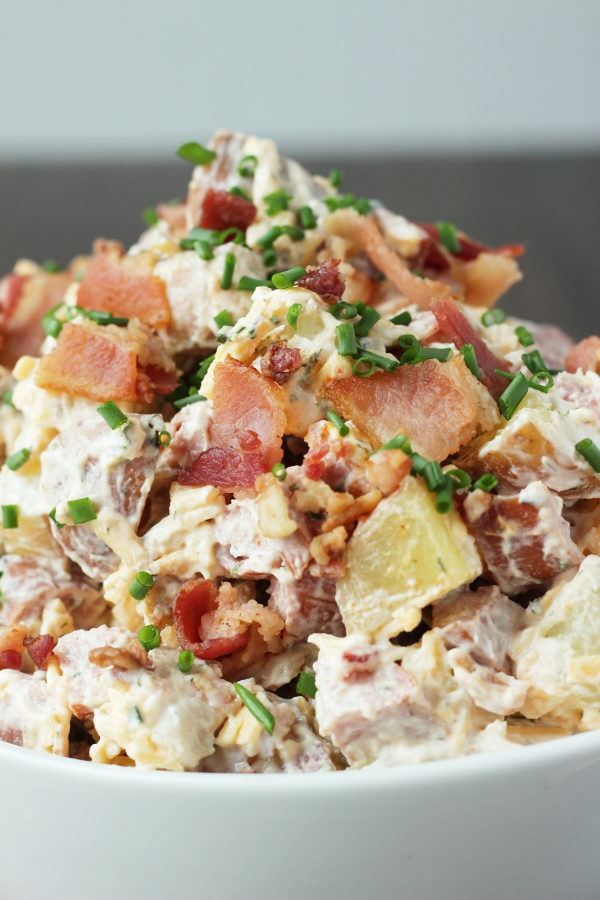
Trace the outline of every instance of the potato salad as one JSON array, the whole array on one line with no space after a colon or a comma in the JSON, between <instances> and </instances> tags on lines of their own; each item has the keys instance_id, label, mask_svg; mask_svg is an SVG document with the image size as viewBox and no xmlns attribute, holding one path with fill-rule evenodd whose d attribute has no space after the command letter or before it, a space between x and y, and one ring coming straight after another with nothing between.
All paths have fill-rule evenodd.
<instances>
[{"instance_id":1,"label":"potato salad","mask_svg":"<svg viewBox=\"0 0 600 900\"><path fill-rule=\"evenodd\" d=\"M407 764L513 748L600 727L600 336L574 343L557 328L507 316L495 303L520 277L521 245L484 246L448 221L416 223L346 189L339 169L322 178L280 155L273 141L221 131L206 146L190 140L177 153L192 169L186 197L144 211L147 228L130 249L104 237L66 267L22 259L0 282L0 741L101 764L203 773L310 772Z\"/></svg>"}]
</instances>

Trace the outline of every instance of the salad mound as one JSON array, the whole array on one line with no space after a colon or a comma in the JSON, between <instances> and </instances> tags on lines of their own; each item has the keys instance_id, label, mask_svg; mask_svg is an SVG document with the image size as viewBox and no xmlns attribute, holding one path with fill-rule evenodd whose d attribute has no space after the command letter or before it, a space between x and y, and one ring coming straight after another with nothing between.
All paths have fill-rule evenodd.
<instances>
[{"instance_id":1,"label":"salad mound","mask_svg":"<svg viewBox=\"0 0 600 900\"><path fill-rule=\"evenodd\" d=\"M145 211L147 228L130 249L103 238L66 268L22 259L0 283L0 740L98 763L201 772L303 772L413 763L517 746L600 727L600 337L592 336L576 345L557 328L507 316L495 303L520 277L521 245L484 246L447 221L416 223L342 189L341 171L319 178L280 154L272 141L219 131L207 147L191 141L177 152L194 167L186 198Z\"/></svg>"}]
</instances>

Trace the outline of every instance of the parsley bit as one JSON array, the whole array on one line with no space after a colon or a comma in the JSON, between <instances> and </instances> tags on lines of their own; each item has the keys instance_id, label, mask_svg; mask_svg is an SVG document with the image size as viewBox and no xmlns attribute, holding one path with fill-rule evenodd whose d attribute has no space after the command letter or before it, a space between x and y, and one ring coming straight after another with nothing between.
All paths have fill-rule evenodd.
<instances>
[{"instance_id":1,"label":"parsley bit","mask_svg":"<svg viewBox=\"0 0 600 900\"><path fill-rule=\"evenodd\" d=\"M177 155L182 159L195 165L199 165L204 166L209 164L215 159L217 154L213 151L206 148L197 142L192 141L182 144L177 151Z\"/></svg>"}]
</instances>

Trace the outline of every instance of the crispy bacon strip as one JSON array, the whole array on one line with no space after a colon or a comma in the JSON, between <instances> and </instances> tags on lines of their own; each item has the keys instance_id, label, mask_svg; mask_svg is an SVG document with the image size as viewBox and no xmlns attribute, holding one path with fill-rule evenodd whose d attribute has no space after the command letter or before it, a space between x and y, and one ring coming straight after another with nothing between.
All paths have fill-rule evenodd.
<instances>
[{"instance_id":1,"label":"crispy bacon strip","mask_svg":"<svg viewBox=\"0 0 600 900\"><path fill-rule=\"evenodd\" d=\"M507 256L512 258L522 256L525 250L524 245L520 244L513 244L494 247L489 247L478 242L470 238L462 232L458 232L458 236L461 248L460 251L452 254L453 256L466 262L474 260L482 253L487 253ZM439 244L440 242L439 232L437 226L432 223L418 223L418 226L428 234L430 238Z\"/></svg>"},{"instance_id":2,"label":"crispy bacon strip","mask_svg":"<svg viewBox=\"0 0 600 900\"><path fill-rule=\"evenodd\" d=\"M202 204L202 211L199 227L221 231L233 227L237 228L244 232L253 221L256 215L256 207L250 202L241 197L232 194L226 190L218 190L210 188L206 191Z\"/></svg>"},{"instance_id":3,"label":"crispy bacon strip","mask_svg":"<svg viewBox=\"0 0 600 900\"><path fill-rule=\"evenodd\" d=\"M339 272L340 259L330 259L323 262L318 266L308 266L306 274L298 280L297 285L301 287L319 294L323 299L335 301L342 297L345 289L345 281Z\"/></svg>"},{"instance_id":4,"label":"crispy bacon strip","mask_svg":"<svg viewBox=\"0 0 600 900\"><path fill-rule=\"evenodd\" d=\"M584 339L571 348L565 358L565 367L568 372L574 373L579 369L585 372L589 371L598 372L600 365L600 337L596 336L591 336Z\"/></svg>"},{"instance_id":5,"label":"crispy bacon strip","mask_svg":"<svg viewBox=\"0 0 600 900\"><path fill-rule=\"evenodd\" d=\"M5 669L9 669L20 670L22 661L21 654L15 650L9 649L7 650L0 650L0 670Z\"/></svg>"},{"instance_id":6,"label":"crispy bacon strip","mask_svg":"<svg viewBox=\"0 0 600 900\"><path fill-rule=\"evenodd\" d=\"M24 638L24 644L36 667L43 670L47 669L51 655L52 655L56 642L53 636L49 635L39 635L37 638Z\"/></svg>"},{"instance_id":7,"label":"crispy bacon strip","mask_svg":"<svg viewBox=\"0 0 600 900\"><path fill-rule=\"evenodd\" d=\"M0 364L12 367L22 355L38 355L42 343L45 337L41 324L42 317L51 308L60 303L71 280L69 272L51 273L40 271L32 275L24 276L13 274L5 276L0 282Z\"/></svg>"},{"instance_id":8,"label":"crispy bacon strip","mask_svg":"<svg viewBox=\"0 0 600 900\"><path fill-rule=\"evenodd\" d=\"M481 372L481 380L493 396L497 399L506 388L508 383L506 379L496 374L495 369L507 369L508 363L494 353L480 336L452 298L446 297L432 301L431 308L437 320L441 332L446 340L452 341L459 350L466 343L472 343Z\"/></svg>"},{"instance_id":9,"label":"crispy bacon strip","mask_svg":"<svg viewBox=\"0 0 600 900\"><path fill-rule=\"evenodd\" d=\"M212 485L230 491L234 491L239 488L252 488L257 478L266 471L262 452L245 452L229 448L210 448L200 454L196 460L188 467L181 469L178 474L178 482L183 485L193 486Z\"/></svg>"},{"instance_id":10,"label":"crispy bacon strip","mask_svg":"<svg viewBox=\"0 0 600 900\"><path fill-rule=\"evenodd\" d=\"M78 305L85 309L105 311L130 318L136 317L152 328L165 328L169 323L171 315L165 285L153 275L153 262L151 256L146 253L131 257L125 256L120 258L113 252L104 252L95 256L86 267L78 294Z\"/></svg>"},{"instance_id":11,"label":"crispy bacon strip","mask_svg":"<svg viewBox=\"0 0 600 900\"><path fill-rule=\"evenodd\" d=\"M216 606L217 592L213 582L205 579L194 579L185 582L179 590L173 606L173 616L177 637L181 647L194 653L198 659L216 659L233 653L247 646L249 638L246 631L228 636L203 641L199 639L203 616L213 610Z\"/></svg>"}]
</instances>

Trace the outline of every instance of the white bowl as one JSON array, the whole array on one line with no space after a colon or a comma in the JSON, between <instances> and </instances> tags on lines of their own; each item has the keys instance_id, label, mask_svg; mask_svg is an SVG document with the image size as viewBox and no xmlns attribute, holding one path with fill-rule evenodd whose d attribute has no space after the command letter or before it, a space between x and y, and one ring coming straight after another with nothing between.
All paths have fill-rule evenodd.
<instances>
[{"instance_id":1,"label":"white bowl","mask_svg":"<svg viewBox=\"0 0 600 900\"><path fill-rule=\"evenodd\" d=\"M588 733L501 755L492 754L398 769L314 775L240 775L153 773L54 758L0 743L0 894L1 900L161 900L301 898L305 900L348 898L518 900L585 900L600 897L600 733Z\"/></svg>"}]
</instances>

